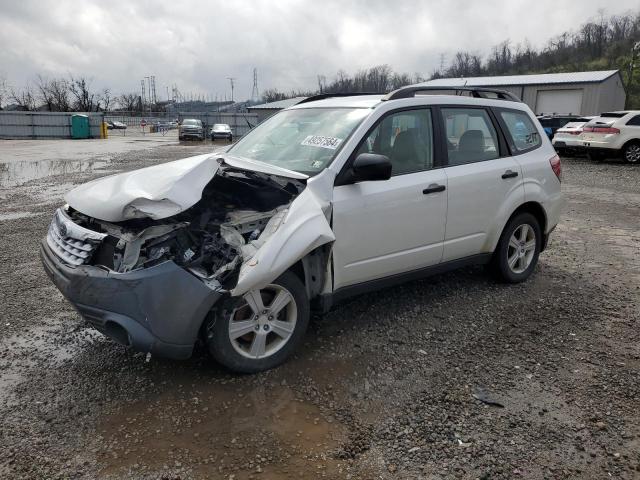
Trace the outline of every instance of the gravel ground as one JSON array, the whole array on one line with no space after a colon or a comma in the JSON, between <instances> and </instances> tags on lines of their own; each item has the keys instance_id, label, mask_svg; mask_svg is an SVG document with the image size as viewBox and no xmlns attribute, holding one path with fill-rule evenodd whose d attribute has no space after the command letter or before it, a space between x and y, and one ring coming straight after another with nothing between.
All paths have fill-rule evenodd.
<instances>
[{"instance_id":1,"label":"gravel ground","mask_svg":"<svg viewBox=\"0 0 640 480\"><path fill-rule=\"evenodd\" d=\"M525 284L510 286L496 284L479 268L463 270L358 298L313 321L304 346L292 360L276 370L253 376L234 376L213 363L201 349L187 362L173 362L133 353L87 328L46 277L37 258L37 246L63 193L75 184L116 170L127 170L209 150L210 145L169 145L114 154L95 167L47 176L0 190L0 274L0 478L147 478L294 479L339 478L365 479L640 478L640 349L638 323L640 319L640 170L614 161L596 164L580 159L564 159L565 214L534 276Z\"/></svg>"}]
</instances>

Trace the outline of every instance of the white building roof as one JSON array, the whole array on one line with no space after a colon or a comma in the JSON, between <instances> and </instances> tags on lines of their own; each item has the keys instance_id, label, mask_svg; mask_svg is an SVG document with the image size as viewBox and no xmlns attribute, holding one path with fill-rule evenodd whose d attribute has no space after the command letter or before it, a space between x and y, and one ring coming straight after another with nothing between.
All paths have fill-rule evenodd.
<instances>
[{"instance_id":1,"label":"white building roof","mask_svg":"<svg viewBox=\"0 0 640 480\"><path fill-rule=\"evenodd\" d=\"M590 83L601 82L618 73L618 70L610 70L606 71L573 72L565 73L537 74L518 75L475 77L459 78L446 78L430 80L417 85L440 86L479 86L487 87L508 86L573 83Z\"/></svg>"},{"instance_id":2,"label":"white building roof","mask_svg":"<svg viewBox=\"0 0 640 480\"><path fill-rule=\"evenodd\" d=\"M301 96L297 97L261 104L248 107L248 110L257 109L283 109L295 105L308 97Z\"/></svg>"}]
</instances>

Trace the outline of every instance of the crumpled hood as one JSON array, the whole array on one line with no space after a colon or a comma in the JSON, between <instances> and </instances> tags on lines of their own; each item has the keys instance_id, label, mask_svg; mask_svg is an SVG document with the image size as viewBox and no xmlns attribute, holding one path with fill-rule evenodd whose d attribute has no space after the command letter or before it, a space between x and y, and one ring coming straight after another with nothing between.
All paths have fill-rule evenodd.
<instances>
[{"instance_id":1,"label":"crumpled hood","mask_svg":"<svg viewBox=\"0 0 640 480\"><path fill-rule=\"evenodd\" d=\"M236 168L255 171L289 178L306 179L307 175L284 169L260 162L220 153L209 153L97 179L79 186L67 193L65 200L74 209L88 216L106 221L117 222L137 218L150 218L156 220L173 216L195 205L200 199L205 186L211 181L221 166L219 159L223 159L224 163Z\"/></svg>"}]
</instances>

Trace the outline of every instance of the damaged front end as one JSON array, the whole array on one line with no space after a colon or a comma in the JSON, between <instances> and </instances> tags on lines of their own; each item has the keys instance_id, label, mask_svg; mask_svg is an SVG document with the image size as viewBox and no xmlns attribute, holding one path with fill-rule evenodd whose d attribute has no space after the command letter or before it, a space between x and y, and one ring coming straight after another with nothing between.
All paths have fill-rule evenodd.
<instances>
[{"instance_id":1,"label":"damaged front end","mask_svg":"<svg viewBox=\"0 0 640 480\"><path fill-rule=\"evenodd\" d=\"M259 284L273 279L311 250L334 239L328 223L329 208L308 192L305 180L232 166L220 159L209 157L194 161L188 158L182 185L162 179L162 185L151 191L138 171L105 178L102 187L97 183L88 191L97 196L109 194L111 198L93 199L90 208L78 207L77 192L66 197L71 205L57 210L40 254L46 271L61 291L90 323L105 334L136 349L174 358L188 358L205 317L216 302L226 295L238 295ZM116 205L114 184L123 189L126 202ZM161 169L168 170L165 164L147 169L147 174L157 174ZM283 253L283 246L294 237L302 238L303 245L297 240ZM313 231L300 234L299 228Z\"/></svg>"}]
</instances>

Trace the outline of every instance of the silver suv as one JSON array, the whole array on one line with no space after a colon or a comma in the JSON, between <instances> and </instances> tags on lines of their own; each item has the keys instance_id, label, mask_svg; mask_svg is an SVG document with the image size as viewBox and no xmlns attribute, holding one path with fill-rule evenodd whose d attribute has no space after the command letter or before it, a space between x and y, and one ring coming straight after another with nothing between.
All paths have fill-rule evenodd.
<instances>
[{"instance_id":1,"label":"silver suv","mask_svg":"<svg viewBox=\"0 0 640 480\"><path fill-rule=\"evenodd\" d=\"M221 153L207 154L107 177L77 187L66 195L67 205L58 209L42 247L42 261L53 281L86 320L108 336L135 349L175 358L190 357L195 341L205 342L214 358L233 370L252 373L279 365L300 345L312 311L325 312L347 297L467 265L488 264L500 280L513 283L529 278L558 221L561 203L561 161L529 108L505 91L414 86L383 95L313 97L273 116Z\"/></svg>"}]
</instances>

